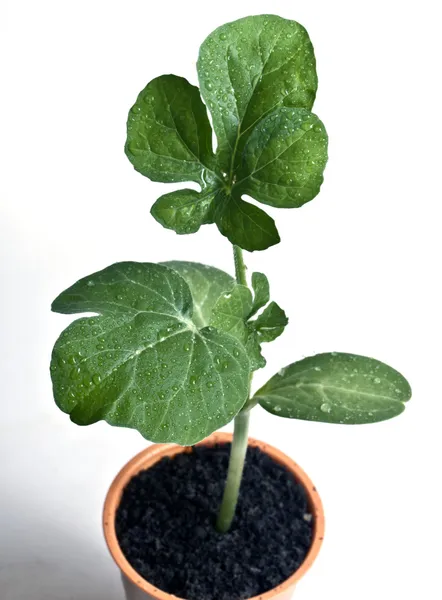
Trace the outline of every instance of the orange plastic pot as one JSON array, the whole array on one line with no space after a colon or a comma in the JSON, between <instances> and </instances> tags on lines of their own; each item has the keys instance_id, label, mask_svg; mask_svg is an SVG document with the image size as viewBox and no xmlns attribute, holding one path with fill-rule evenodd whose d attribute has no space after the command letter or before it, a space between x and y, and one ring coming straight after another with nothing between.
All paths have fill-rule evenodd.
<instances>
[{"instance_id":1,"label":"orange plastic pot","mask_svg":"<svg viewBox=\"0 0 442 600\"><path fill-rule=\"evenodd\" d=\"M115 515L120 502L123 491L128 482L141 471L147 469L166 456L173 457L180 453L193 451L190 447L185 447L169 444L157 444L149 447L137 455L122 469L113 482L107 495L104 507L103 522L105 539L111 554L121 572L127 600L193 600L191 599L180 599L176 596L163 592L142 578L128 562L119 546L115 529ZM292 596L295 586L313 563L318 553L322 543L324 532L324 519L322 503L316 489L304 471L293 461L279 450L265 443L249 438L248 442L250 446L258 447L277 462L285 466L304 487L308 498L309 508L313 518L313 538L312 545L302 565L285 581L277 587L249 600L289 600ZM200 443L205 446L232 442L232 434L226 433L216 433Z\"/></svg>"}]
</instances>

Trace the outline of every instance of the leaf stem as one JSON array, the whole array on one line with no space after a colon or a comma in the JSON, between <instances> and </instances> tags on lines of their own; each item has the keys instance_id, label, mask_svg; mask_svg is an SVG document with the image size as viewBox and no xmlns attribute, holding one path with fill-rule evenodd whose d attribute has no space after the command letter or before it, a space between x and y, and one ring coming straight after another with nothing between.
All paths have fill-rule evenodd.
<instances>
[{"instance_id":1,"label":"leaf stem","mask_svg":"<svg viewBox=\"0 0 442 600\"><path fill-rule=\"evenodd\" d=\"M217 517L216 528L219 532L224 533L228 531L233 521L239 496L240 489L248 443L248 434L250 414L250 410L243 410L235 417L234 424L234 430L229 461L228 473L221 506ZM235 268L235 275L238 284L247 286L246 267L244 261L242 249L234 244L233 248ZM252 378L251 373L249 384L249 392L246 404L250 401L250 389Z\"/></svg>"},{"instance_id":2,"label":"leaf stem","mask_svg":"<svg viewBox=\"0 0 442 600\"><path fill-rule=\"evenodd\" d=\"M248 443L248 434L250 411L240 412L236 417L234 423L234 431L229 462L227 478L222 502L216 524L216 529L222 533L226 533L229 529L234 518L239 495L240 488Z\"/></svg>"}]
</instances>

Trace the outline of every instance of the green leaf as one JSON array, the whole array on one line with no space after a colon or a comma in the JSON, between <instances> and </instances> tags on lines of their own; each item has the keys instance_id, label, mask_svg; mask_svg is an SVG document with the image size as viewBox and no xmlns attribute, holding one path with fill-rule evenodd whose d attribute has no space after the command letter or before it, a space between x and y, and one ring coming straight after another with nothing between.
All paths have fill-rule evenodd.
<instances>
[{"instance_id":1,"label":"green leaf","mask_svg":"<svg viewBox=\"0 0 442 600\"><path fill-rule=\"evenodd\" d=\"M198 73L202 96L212 115L213 123L218 140L219 161L225 171L233 173L233 167L237 162L248 135L256 124L267 114L280 106L311 108L315 99L317 80L313 48L306 30L298 22L286 20L274 15L261 15L248 17L223 25L210 34L201 47L198 62Z\"/></svg>"},{"instance_id":2,"label":"green leaf","mask_svg":"<svg viewBox=\"0 0 442 600\"><path fill-rule=\"evenodd\" d=\"M162 196L156 201L151 210L151 213L156 220L166 228L176 231L179 234L187 234L197 232L201 225L213 222L213 206L214 192L211 190L201 193L188 189L168 193Z\"/></svg>"},{"instance_id":3,"label":"green leaf","mask_svg":"<svg viewBox=\"0 0 442 600\"><path fill-rule=\"evenodd\" d=\"M254 297L252 310L249 317L255 314L264 306L269 302L270 298L270 294L269 283L267 278L265 274L258 272L254 272L252 275L252 286L254 293Z\"/></svg>"},{"instance_id":4,"label":"green leaf","mask_svg":"<svg viewBox=\"0 0 442 600\"><path fill-rule=\"evenodd\" d=\"M243 199L246 194L261 202L278 207L297 207L311 199L318 193L326 160L327 135L318 118L309 113L316 95L317 81L313 48L307 33L299 23L271 15L249 17L224 25L211 33L201 46L198 62L198 73L202 95L211 114L217 140L216 156L212 150L212 132L207 113L198 89L182 78L168 74L151 81L139 96L129 115L126 153L136 169L153 180L166 182L195 181L201 186L201 191L181 190L160 197L151 210L153 217L164 226L180 234L195 233L202 225L215 222L220 232L234 244L248 251L264 250L278 243L280 239L274 220L263 210Z\"/></svg>"},{"instance_id":5,"label":"green leaf","mask_svg":"<svg viewBox=\"0 0 442 600\"><path fill-rule=\"evenodd\" d=\"M251 135L244 150L242 166L238 174L238 182L235 187L239 192L248 194L259 201L276 207L289 208L299 207L314 198L319 192L327 159L327 148L328 138L324 127L318 117L303 109L280 108L259 123Z\"/></svg>"},{"instance_id":6,"label":"green leaf","mask_svg":"<svg viewBox=\"0 0 442 600\"><path fill-rule=\"evenodd\" d=\"M257 332L251 324L247 324L247 340L245 345L246 351L250 361L252 371L265 367L266 363L266 359L264 357L261 352L261 347L259 337Z\"/></svg>"},{"instance_id":7,"label":"green leaf","mask_svg":"<svg viewBox=\"0 0 442 600\"><path fill-rule=\"evenodd\" d=\"M246 343L248 336L248 331L246 321L252 307L252 295L248 287L238 284L234 284L232 288L220 296L213 309L212 314L211 325L221 331L228 333L238 339L242 344Z\"/></svg>"},{"instance_id":8,"label":"green leaf","mask_svg":"<svg viewBox=\"0 0 442 600\"><path fill-rule=\"evenodd\" d=\"M266 363L265 358L262 356L258 333L252 325L247 322L252 306L252 295L250 291L246 286L235 283L229 290L221 295L213 308L211 324L219 330L230 334L237 338L244 346L248 357L250 361L251 369L254 370L264 367Z\"/></svg>"},{"instance_id":9,"label":"green leaf","mask_svg":"<svg viewBox=\"0 0 442 600\"><path fill-rule=\"evenodd\" d=\"M205 106L202 102L198 88L191 85L186 79L172 75L163 75L151 81L140 93L135 104L130 111L127 124L127 132L126 153L136 170L154 181L167 182L178 182L195 181L204 188L211 182L216 181L217 175L213 171L212 133Z\"/></svg>"},{"instance_id":10,"label":"green leaf","mask_svg":"<svg viewBox=\"0 0 442 600\"><path fill-rule=\"evenodd\" d=\"M283 309L281 309L277 303L271 302L265 309L257 319L251 322L257 332L259 341L261 342L270 342L274 340L282 334L285 328L288 323L288 319Z\"/></svg>"},{"instance_id":11,"label":"green leaf","mask_svg":"<svg viewBox=\"0 0 442 600\"><path fill-rule=\"evenodd\" d=\"M53 350L51 372L56 403L76 424L87 425L102 419L113 425L135 428L147 439L159 442L174 442L184 445L193 444L230 421L245 403L248 393L250 363L242 345L233 336L209 327L198 329L192 321L193 302L189 287L183 278L174 270L162 265L129 262L116 264L79 281L59 296L53 303L53 310L68 314L94 311L98 316L77 319L62 333Z\"/></svg>"},{"instance_id":12,"label":"green leaf","mask_svg":"<svg viewBox=\"0 0 442 600\"><path fill-rule=\"evenodd\" d=\"M190 289L193 300L193 314L192 319L194 323L199 329L208 326L211 321L213 309L221 294L231 289L235 283L235 279L223 271L217 268L194 262L180 261L169 261L162 264L176 271L186 282Z\"/></svg>"},{"instance_id":13,"label":"green leaf","mask_svg":"<svg viewBox=\"0 0 442 600\"><path fill-rule=\"evenodd\" d=\"M351 424L373 423L391 418L401 413L404 409L404 403L411 398L411 390L409 384L400 373L383 363L371 358L346 353L324 353L301 360L286 367L268 381L255 395L256 400L268 411L276 415L291 418L332 423Z\"/></svg>"},{"instance_id":14,"label":"green leaf","mask_svg":"<svg viewBox=\"0 0 442 600\"><path fill-rule=\"evenodd\" d=\"M263 250L275 244L279 243L280 238L273 219L259 208L234 196L228 196L220 191L215 200L216 204L215 209L215 221L219 230L231 243L251 252L257 250Z\"/></svg>"}]
</instances>

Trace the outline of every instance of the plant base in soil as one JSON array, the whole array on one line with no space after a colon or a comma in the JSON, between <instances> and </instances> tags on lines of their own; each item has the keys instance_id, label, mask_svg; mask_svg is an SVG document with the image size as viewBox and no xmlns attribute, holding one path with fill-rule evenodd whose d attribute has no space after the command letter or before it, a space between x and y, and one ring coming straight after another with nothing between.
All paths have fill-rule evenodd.
<instances>
[{"instance_id":1,"label":"plant base in soil","mask_svg":"<svg viewBox=\"0 0 442 600\"><path fill-rule=\"evenodd\" d=\"M194 600L237 600L250 598L270 590L282 583L301 565L311 545L313 525L304 489L285 468L274 461L259 449L249 447L236 515L230 530L222 535L215 530L216 515L222 498L231 444L212 447L195 447L192 452L180 454L173 459L165 458L151 468L140 473L130 481L125 490L116 517L116 531L121 549L132 566L143 578L159 589L182 598Z\"/></svg>"}]
</instances>

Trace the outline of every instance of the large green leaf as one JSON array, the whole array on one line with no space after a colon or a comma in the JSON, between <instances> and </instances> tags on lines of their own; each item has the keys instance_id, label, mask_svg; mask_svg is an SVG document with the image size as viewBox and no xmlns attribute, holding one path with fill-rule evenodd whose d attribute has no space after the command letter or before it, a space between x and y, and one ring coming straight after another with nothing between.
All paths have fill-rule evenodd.
<instances>
[{"instance_id":1,"label":"large green leaf","mask_svg":"<svg viewBox=\"0 0 442 600\"><path fill-rule=\"evenodd\" d=\"M306 30L297 22L284 19L274 15L262 15L248 17L223 25L210 34L201 46L198 62L198 73L202 96L211 112L215 131L218 139L218 154L220 163L225 171L232 173L249 133L262 118L279 106L300 107L311 109L315 98L317 86L314 51Z\"/></svg>"},{"instance_id":2,"label":"large green leaf","mask_svg":"<svg viewBox=\"0 0 442 600\"><path fill-rule=\"evenodd\" d=\"M53 303L53 311L64 313L95 312L98 316L77 319L62 333L53 350L51 369L55 399L58 405L75 423L86 425L102 419L113 425L135 428L146 438L153 441L193 444L230 421L247 399L250 368L249 360L242 345L232 336L212 327L197 328L192 320L193 302L189 286L175 270L162 265L129 262L116 264L79 281L60 295Z\"/></svg>"},{"instance_id":3,"label":"large green leaf","mask_svg":"<svg viewBox=\"0 0 442 600\"><path fill-rule=\"evenodd\" d=\"M409 384L400 373L385 364L374 359L352 354L338 353L324 353L301 360L286 367L273 377L253 397L268 411L276 415L291 418L332 423L351 424L373 423L391 418L401 413L404 409L404 403L411 398L411 390Z\"/></svg>"},{"instance_id":4,"label":"large green leaf","mask_svg":"<svg viewBox=\"0 0 442 600\"><path fill-rule=\"evenodd\" d=\"M272 301L258 317L258 318L250 323L254 328L258 335L258 340L261 342L270 342L274 340L282 334L285 328L288 323L288 319L283 309L281 309L277 303Z\"/></svg>"},{"instance_id":5,"label":"large green leaf","mask_svg":"<svg viewBox=\"0 0 442 600\"><path fill-rule=\"evenodd\" d=\"M157 221L166 228L176 231L179 234L187 234L197 232L202 225L213 222L213 207L214 191L210 190L200 193L196 191L188 189L184 189L169 193L162 196L156 201L151 210L151 213Z\"/></svg>"},{"instance_id":6,"label":"large green leaf","mask_svg":"<svg viewBox=\"0 0 442 600\"><path fill-rule=\"evenodd\" d=\"M202 103L198 88L190 84L186 79L172 75L163 75L151 81L140 93L135 104L130 110L127 126L126 154L137 171L155 181L172 182L195 181L204 187L210 182L216 180L216 175L213 171L212 133L205 106Z\"/></svg>"},{"instance_id":7,"label":"large green leaf","mask_svg":"<svg viewBox=\"0 0 442 600\"><path fill-rule=\"evenodd\" d=\"M314 198L319 192L327 159L327 136L324 126L315 115L303 109L280 108L259 123L251 135L244 150L242 166L238 175L239 180L235 187L239 192L248 194L259 201L273 206L287 208L299 207Z\"/></svg>"},{"instance_id":8,"label":"large green leaf","mask_svg":"<svg viewBox=\"0 0 442 600\"><path fill-rule=\"evenodd\" d=\"M169 261L162 264L176 271L185 280L189 287L193 298L193 315L192 320L199 329L208 326L211 321L213 308L221 295L231 289L235 283L235 279L220 269L199 263L183 261Z\"/></svg>"}]
</instances>

